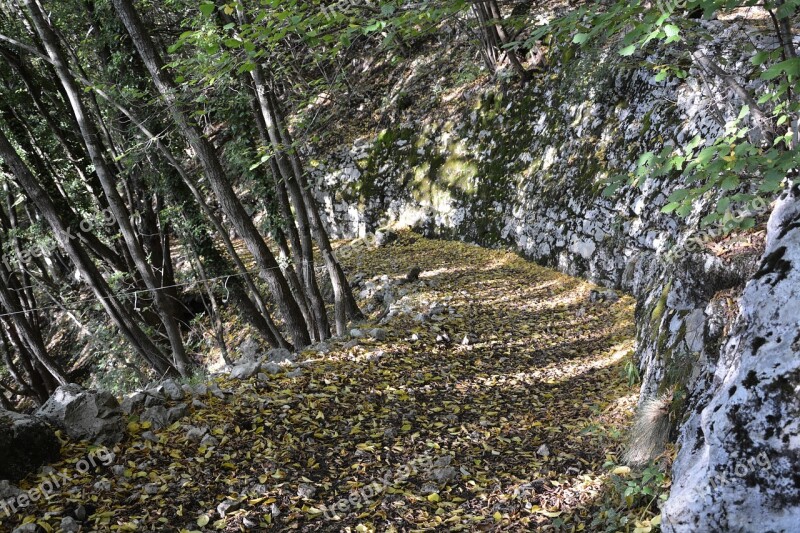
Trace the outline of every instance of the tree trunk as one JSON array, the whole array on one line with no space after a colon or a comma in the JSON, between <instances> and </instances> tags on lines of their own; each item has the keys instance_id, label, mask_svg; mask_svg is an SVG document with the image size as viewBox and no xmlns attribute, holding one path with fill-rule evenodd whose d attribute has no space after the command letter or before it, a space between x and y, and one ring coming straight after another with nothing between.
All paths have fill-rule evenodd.
<instances>
[{"instance_id":1,"label":"tree trunk","mask_svg":"<svg viewBox=\"0 0 800 533\"><path fill-rule=\"evenodd\" d=\"M0 128L0 154L20 185L40 211L52 230L56 239L69 256L80 273L108 314L140 356L148 362L154 370L162 374L168 373L170 367L164 362L166 358L138 326L127 311L120 306L100 273L76 240L72 238L71 231L60 217L53 202L16 153Z\"/></svg>"},{"instance_id":2,"label":"tree trunk","mask_svg":"<svg viewBox=\"0 0 800 533\"><path fill-rule=\"evenodd\" d=\"M275 153L271 162L273 172L277 168L279 175L286 185L294 212L294 218L297 224L301 256L301 264L296 266L300 268L302 283L307 295L310 309L313 315L320 341L330 337L330 330L323 300L316 278L314 267L313 247L309 225L309 216L297 183L293 176L271 105L270 91L266 84L262 74L260 66L256 65L250 73L253 80L257 99L268 137L264 142L270 144Z\"/></svg>"},{"instance_id":3,"label":"tree trunk","mask_svg":"<svg viewBox=\"0 0 800 533\"><path fill-rule=\"evenodd\" d=\"M69 69L55 33L45 19L35 0L24 0L31 14L32 21L68 97L88 152L105 194L136 268L148 288L152 293L156 308L161 318L171 345L173 365L182 377L189 375L189 363L177 324L170 313L167 299L156 282L154 275L131 225L130 215L116 188L114 174L104 158L102 148L99 143L99 133L90 118L80 97L81 93Z\"/></svg>"},{"instance_id":4,"label":"tree trunk","mask_svg":"<svg viewBox=\"0 0 800 533\"><path fill-rule=\"evenodd\" d=\"M221 207L244 240L258 265L262 276L269 286L279 306L296 347L301 348L311 343L308 328L297 303L292 296L286 281L274 257L233 191L216 153L212 145L202 134L198 128L189 121L187 114L177 99L177 89L173 81L164 69L164 64L142 22L129 0L112 0L119 17L128 31L160 94L167 105L179 129L188 142L202 166Z\"/></svg>"}]
</instances>

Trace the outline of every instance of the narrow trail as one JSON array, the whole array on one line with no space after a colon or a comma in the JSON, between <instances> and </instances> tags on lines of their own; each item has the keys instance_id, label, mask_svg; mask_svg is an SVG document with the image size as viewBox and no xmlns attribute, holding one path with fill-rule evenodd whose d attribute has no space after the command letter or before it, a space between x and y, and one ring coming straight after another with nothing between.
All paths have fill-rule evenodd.
<instances>
[{"instance_id":1,"label":"narrow trail","mask_svg":"<svg viewBox=\"0 0 800 533\"><path fill-rule=\"evenodd\" d=\"M61 517L83 504L97 531L458 531L521 531L546 527L556 530L589 530L608 468L604 463L614 458L637 395L621 371L633 345L633 301L626 296L614 303L589 303L590 284L537 266L513 254L401 233L399 240L380 249L354 244L339 249L348 275L365 274L357 289L373 319L386 308L386 289L390 289L393 313L384 324L355 325L364 336L330 341L327 349L301 353L298 371L242 381L220 381L220 387L233 392L223 400L210 396L202 399L205 405L157 435L158 443L141 439L148 426L131 419L129 438L115 448L115 464L79 475L74 463L92 451L86 444L65 444L65 461L52 467L72 478L47 501L38 501L16 516L0 515L2 532L28 518L57 531ZM189 426L207 429L219 444L203 447L188 437ZM422 270L418 281L401 281L414 266ZM217 506L225 501L229 511L221 518ZM35 486L40 480L28 479L22 487Z\"/></svg>"}]
</instances>

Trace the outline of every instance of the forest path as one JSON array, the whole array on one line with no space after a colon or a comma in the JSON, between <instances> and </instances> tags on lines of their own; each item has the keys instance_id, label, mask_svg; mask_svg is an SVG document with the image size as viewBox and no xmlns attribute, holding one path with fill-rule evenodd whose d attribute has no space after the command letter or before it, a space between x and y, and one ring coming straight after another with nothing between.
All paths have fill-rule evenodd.
<instances>
[{"instance_id":1,"label":"forest path","mask_svg":"<svg viewBox=\"0 0 800 533\"><path fill-rule=\"evenodd\" d=\"M339 339L300 354L300 376L282 373L259 379L220 382L220 387L234 392L224 401L211 396L188 416L157 434L158 443L141 438L147 427L132 420L129 438L115 448L117 468L77 475L74 462L91 452L85 444L67 444L64 451L69 459L53 468L71 473L71 479L47 501L40 500L23 512L58 531L62 517L80 504L95 514L85 524L98 531L285 531L518 531L550 525L557 530L590 530L609 469L638 393L627 381L622 368L633 347L633 300L626 296L616 302L589 303L591 284L538 266L511 253L446 241L429 240L403 231L398 240L379 249L361 242L339 248L348 276L363 278L355 289L374 320L391 300L391 316L382 324L371 322L355 326L363 335L355 339ZM201 447L188 436L189 426L207 429L219 444ZM416 266L422 271L416 282L402 280Z\"/></svg>"}]
</instances>

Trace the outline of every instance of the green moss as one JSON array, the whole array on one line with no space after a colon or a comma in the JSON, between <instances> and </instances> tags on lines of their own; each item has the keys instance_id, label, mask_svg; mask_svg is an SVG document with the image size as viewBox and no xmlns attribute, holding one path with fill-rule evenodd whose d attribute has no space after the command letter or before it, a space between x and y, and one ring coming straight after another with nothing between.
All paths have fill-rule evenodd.
<instances>
[{"instance_id":1,"label":"green moss","mask_svg":"<svg viewBox=\"0 0 800 533\"><path fill-rule=\"evenodd\" d=\"M667 298L672 286L672 280L666 284L659 299L653 309L651 313L651 326L655 329L658 323L663 316L666 309Z\"/></svg>"}]
</instances>

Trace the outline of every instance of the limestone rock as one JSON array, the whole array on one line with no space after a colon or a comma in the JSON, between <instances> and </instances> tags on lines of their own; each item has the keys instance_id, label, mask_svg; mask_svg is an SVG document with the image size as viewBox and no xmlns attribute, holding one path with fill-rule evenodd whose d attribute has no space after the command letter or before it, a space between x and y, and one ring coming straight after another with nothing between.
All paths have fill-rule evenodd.
<instances>
[{"instance_id":1,"label":"limestone rock","mask_svg":"<svg viewBox=\"0 0 800 533\"><path fill-rule=\"evenodd\" d=\"M703 410L694 411L680 433L680 449L673 467L673 487L662 512L662 529L667 532L700 531L796 531L800 520L800 487L797 483L797 458L800 453L800 398L796 392L800 386L800 337L797 326L800 313L800 192L795 189L783 195L769 220L766 248L760 268L748 284L741 298L739 317L717 363L711 387L698 391L704 393Z\"/></svg>"},{"instance_id":2,"label":"limestone rock","mask_svg":"<svg viewBox=\"0 0 800 533\"><path fill-rule=\"evenodd\" d=\"M246 380L253 376L259 371L260 365L258 362L246 362L233 367L230 373L230 377L233 379Z\"/></svg>"},{"instance_id":3,"label":"limestone rock","mask_svg":"<svg viewBox=\"0 0 800 533\"><path fill-rule=\"evenodd\" d=\"M124 436L124 429L125 425L119 403L113 395L106 391L88 391L75 384L69 384L58 388L47 402L35 414L64 430L70 438L77 440L89 440L99 444L111 444L119 442Z\"/></svg>"}]
</instances>

